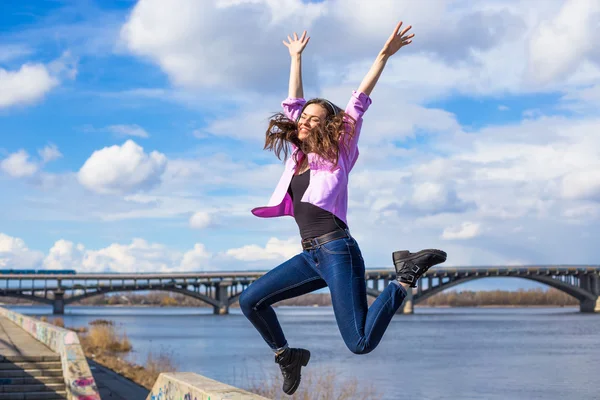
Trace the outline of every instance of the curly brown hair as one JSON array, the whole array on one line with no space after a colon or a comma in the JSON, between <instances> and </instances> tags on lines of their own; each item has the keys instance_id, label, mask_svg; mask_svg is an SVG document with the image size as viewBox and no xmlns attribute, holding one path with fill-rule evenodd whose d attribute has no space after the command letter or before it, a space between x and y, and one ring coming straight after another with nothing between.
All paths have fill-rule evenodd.
<instances>
[{"instance_id":1,"label":"curly brown hair","mask_svg":"<svg viewBox=\"0 0 600 400\"><path fill-rule=\"evenodd\" d=\"M294 121L288 118L282 113L277 113L271 117L267 131L264 150L272 150L280 160L282 150L286 161L290 150L290 143L298 147L305 154L314 153L337 166L340 151L347 151L347 142L354 136L355 120L336 105L322 98L315 98L306 102L299 115L303 112L306 107L311 104L317 104L323 107L327 113L324 125L319 127L308 137L302 141L298 139L298 121ZM301 161L300 169L305 168L308 159L304 157ZM343 133L345 140L340 140Z\"/></svg>"}]
</instances>

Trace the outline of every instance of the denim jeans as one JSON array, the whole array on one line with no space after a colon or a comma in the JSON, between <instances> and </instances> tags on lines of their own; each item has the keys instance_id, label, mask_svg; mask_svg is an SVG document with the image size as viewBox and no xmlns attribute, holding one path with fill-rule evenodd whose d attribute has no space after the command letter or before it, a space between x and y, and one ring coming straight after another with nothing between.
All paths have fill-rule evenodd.
<instances>
[{"instance_id":1,"label":"denim jeans","mask_svg":"<svg viewBox=\"0 0 600 400\"><path fill-rule=\"evenodd\" d=\"M355 354L367 354L376 348L392 318L406 296L406 290L395 281L388 284L369 309L366 294L365 267L359 247L354 238L348 237L329 242L311 250L305 250L267 273L249 286L241 295L239 301L242 312L247 317L270 347L275 350L287 347L287 342L274 310L271 305L282 300L299 296L329 286L336 321L346 346Z\"/></svg>"}]
</instances>

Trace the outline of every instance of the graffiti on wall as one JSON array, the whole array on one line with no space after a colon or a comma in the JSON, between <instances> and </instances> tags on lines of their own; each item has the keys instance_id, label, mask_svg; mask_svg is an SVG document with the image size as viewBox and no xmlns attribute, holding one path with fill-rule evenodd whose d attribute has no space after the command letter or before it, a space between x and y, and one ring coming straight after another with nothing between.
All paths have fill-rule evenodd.
<instances>
[{"instance_id":1,"label":"graffiti on wall","mask_svg":"<svg viewBox=\"0 0 600 400\"><path fill-rule=\"evenodd\" d=\"M91 386L95 385L95 381L93 377L86 377L84 378L80 378L76 379L72 382L72 386L78 388L88 387Z\"/></svg>"},{"instance_id":2,"label":"graffiti on wall","mask_svg":"<svg viewBox=\"0 0 600 400\"><path fill-rule=\"evenodd\" d=\"M0 307L0 315L3 315L22 328L36 339L60 355L64 377L68 383L67 389L70 393L69 399L77 400L101 400L96 384L92 376L84 354L79 342L78 335L74 332L59 328L53 325L39 321ZM0 385L7 382L0 380Z\"/></svg>"},{"instance_id":3,"label":"graffiti on wall","mask_svg":"<svg viewBox=\"0 0 600 400\"><path fill-rule=\"evenodd\" d=\"M93 394L91 395L85 395L74 397L74 400L101 400L100 396L97 394Z\"/></svg>"},{"instance_id":4,"label":"graffiti on wall","mask_svg":"<svg viewBox=\"0 0 600 400\"><path fill-rule=\"evenodd\" d=\"M178 384L164 378L162 385L157 381L158 385L155 385L150 395L149 400L211 400L211 396L203 396L199 397L191 392L187 386L182 387Z\"/></svg>"}]
</instances>

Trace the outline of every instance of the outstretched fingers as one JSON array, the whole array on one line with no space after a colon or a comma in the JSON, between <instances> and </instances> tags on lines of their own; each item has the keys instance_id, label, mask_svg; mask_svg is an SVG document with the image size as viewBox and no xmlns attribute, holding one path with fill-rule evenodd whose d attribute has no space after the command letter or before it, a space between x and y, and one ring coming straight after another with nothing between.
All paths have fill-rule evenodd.
<instances>
[{"instance_id":1,"label":"outstretched fingers","mask_svg":"<svg viewBox=\"0 0 600 400\"><path fill-rule=\"evenodd\" d=\"M413 27L410 25L404 29L400 34L400 36L403 36Z\"/></svg>"},{"instance_id":2,"label":"outstretched fingers","mask_svg":"<svg viewBox=\"0 0 600 400\"><path fill-rule=\"evenodd\" d=\"M307 37L307 31L305 30L301 36L300 39L295 31L293 34L293 38L289 35L287 35L287 41L288 39L287 43L284 38L283 42L288 47L294 42L300 41L302 44L306 44L310 38L311 37Z\"/></svg>"},{"instance_id":3,"label":"outstretched fingers","mask_svg":"<svg viewBox=\"0 0 600 400\"><path fill-rule=\"evenodd\" d=\"M395 37L398 33L403 23L401 20L396 26L392 34L393 37Z\"/></svg>"}]
</instances>

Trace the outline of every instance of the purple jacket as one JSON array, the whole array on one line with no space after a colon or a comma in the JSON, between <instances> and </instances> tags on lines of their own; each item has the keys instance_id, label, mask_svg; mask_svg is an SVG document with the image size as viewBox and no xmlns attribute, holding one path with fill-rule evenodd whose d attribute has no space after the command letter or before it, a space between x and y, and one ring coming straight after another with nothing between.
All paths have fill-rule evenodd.
<instances>
[{"instance_id":1,"label":"purple jacket","mask_svg":"<svg viewBox=\"0 0 600 400\"><path fill-rule=\"evenodd\" d=\"M362 116L372 102L366 94L354 91L345 111L356 120L354 136L348 146L348 151L341 150L337 166L313 153L307 154L310 171L310 183L301 200L312 204L332 213L347 224L348 186L348 177L359 155L357 144L362 124ZM292 144L292 156L287 159L283 173L269 201L267 206L254 208L251 212L256 216L266 218L288 215L294 216L293 203L288 191L290 183L296 169L296 164L293 156L301 150ZM289 119L296 120L307 100L300 98L288 98L282 102L284 113ZM299 154L301 160L303 155Z\"/></svg>"}]
</instances>

